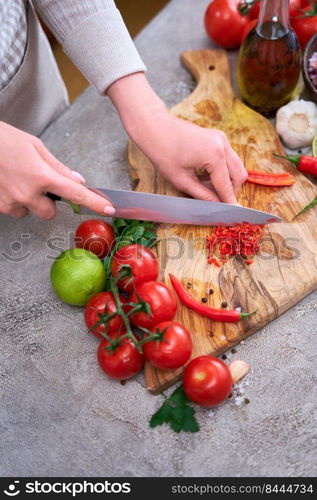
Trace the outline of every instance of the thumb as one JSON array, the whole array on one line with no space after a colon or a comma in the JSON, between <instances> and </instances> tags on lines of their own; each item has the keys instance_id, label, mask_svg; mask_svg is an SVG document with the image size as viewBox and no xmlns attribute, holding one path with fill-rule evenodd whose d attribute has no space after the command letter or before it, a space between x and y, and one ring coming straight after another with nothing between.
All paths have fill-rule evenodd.
<instances>
[{"instance_id":1,"label":"thumb","mask_svg":"<svg viewBox=\"0 0 317 500\"><path fill-rule=\"evenodd\" d=\"M178 180L176 187L194 198L199 199L206 201L215 201L217 202L221 201L217 194L212 190L206 187L196 176L187 175Z\"/></svg>"}]
</instances>

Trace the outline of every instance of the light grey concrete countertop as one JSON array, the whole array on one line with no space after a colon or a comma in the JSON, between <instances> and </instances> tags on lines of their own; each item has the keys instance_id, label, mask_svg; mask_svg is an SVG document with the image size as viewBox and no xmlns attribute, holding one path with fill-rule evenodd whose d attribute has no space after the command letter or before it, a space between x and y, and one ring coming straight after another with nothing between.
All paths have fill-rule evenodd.
<instances>
[{"instance_id":1,"label":"light grey concrete countertop","mask_svg":"<svg viewBox=\"0 0 317 500\"><path fill-rule=\"evenodd\" d=\"M143 374L122 386L104 376L98 368L95 358L97 344L94 338L86 334L81 309L65 305L56 298L50 287L49 272L52 261L61 250L71 247L74 230L81 219L65 207L61 206L55 219L49 222L39 221L33 215L19 221L0 216L1 253L0 418L0 475L49 476L316 476L316 339L317 293L313 294L237 347L237 354L229 354L230 359L245 359L253 369L235 390L232 398L215 410L196 410L201 429L197 434L175 434L167 426L150 429L148 423L150 416L161 404L161 396L153 396L145 392ZM44 134L43 141L59 159L82 172L90 185L123 188L130 188L127 168L127 139L116 114L107 99L99 97L90 87ZM202 19L208 0L174 0L135 40L148 69L148 76L159 95L171 106L182 100L193 86L192 77L180 66L179 53L184 50L212 47L203 30Z\"/></svg>"}]
</instances>

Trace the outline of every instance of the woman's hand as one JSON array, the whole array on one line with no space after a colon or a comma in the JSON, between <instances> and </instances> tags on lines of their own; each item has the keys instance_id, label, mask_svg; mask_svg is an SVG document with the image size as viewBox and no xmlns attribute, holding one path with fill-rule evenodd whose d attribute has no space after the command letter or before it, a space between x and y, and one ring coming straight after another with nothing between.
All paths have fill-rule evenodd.
<instances>
[{"instance_id":1,"label":"woman's hand","mask_svg":"<svg viewBox=\"0 0 317 500\"><path fill-rule=\"evenodd\" d=\"M117 109L126 130L132 139L151 160L157 169L178 189L200 199L233 203L237 203L236 195L247 178L247 173L242 162L237 154L231 147L225 134L218 130L206 129L172 116L166 109L162 102L153 91L142 73L137 73L123 78L111 85L107 91L108 95ZM208 186L197 177L204 172L208 174Z\"/></svg>"},{"instance_id":2,"label":"woman's hand","mask_svg":"<svg viewBox=\"0 0 317 500\"><path fill-rule=\"evenodd\" d=\"M0 121L0 213L8 214L18 218L23 217L30 211L43 219L50 219L55 216L56 210L55 203L44 194L50 192L77 204L83 205L104 215L112 215L114 210L110 202L101 196L97 195L84 186L85 180L78 172L72 170L61 163L50 153L39 139L4 123Z\"/></svg>"}]
</instances>

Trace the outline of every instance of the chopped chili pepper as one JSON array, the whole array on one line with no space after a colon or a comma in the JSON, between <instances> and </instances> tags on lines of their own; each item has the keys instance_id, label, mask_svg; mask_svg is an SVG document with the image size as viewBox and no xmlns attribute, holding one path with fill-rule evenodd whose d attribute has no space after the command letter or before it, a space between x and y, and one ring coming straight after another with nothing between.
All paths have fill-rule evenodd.
<instances>
[{"instance_id":1,"label":"chopped chili pepper","mask_svg":"<svg viewBox=\"0 0 317 500\"><path fill-rule=\"evenodd\" d=\"M186 306L201 315L207 317L216 321L236 323L242 319L250 316L256 313L256 311L249 313L243 313L236 310L227 310L223 309L219 310L203 304L195 299L182 284L173 274L169 274L172 285L180 301Z\"/></svg>"},{"instance_id":2,"label":"chopped chili pepper","mask_svg":"<svg viewBox=\"0 0 317 500\"><path fill-rule=\"evenodd\" d=\"M207 236L207 247L209 250L208 263L214 264L218 267L227 262L229 258L237 255L244 259L247 264L252 264L254 255L259 252L260 246L259 241L262 235L264 225L254 225L247 223L243 224L238 224L234 226L219 226L215 228L212 234Z\"/></svg>"},{"instance_id":3,"label":"chopped chili pepper","mask_svg":"<svg viewBox=\"0 0 317 500\"><path fill-rule=\"evenodd\" d=\"M296 214L294 218L295 218L306 212L307 210L317 205L317 195L314 200L305 206L301 211Z\"/></svg>"},{"instance_id":4,"label":"chopped chili pepper","mask_svg":"<svg viewBox=\"0 0 317 500\"><path fill-rule=\"evenodd\" d=\"M317 176L317 158L312 156L306 155L285 155L285 156L277 154L274 153L274 156L284 159L285 159L292 163L299 171L307 173L313 175Z\"/></svg>"},{"instance_id":5,"label":"chopped chili pepper","mask_svg":"<svg viewBox=\"0 0 317 500\"><path fill-rule=\"evenodd\" d=\"M271 173L249 170L248 175L247 182L261 185L265 186L278 187L290 186L295 183L295 179L288 173Z\"/></svg>"}]
</instances>

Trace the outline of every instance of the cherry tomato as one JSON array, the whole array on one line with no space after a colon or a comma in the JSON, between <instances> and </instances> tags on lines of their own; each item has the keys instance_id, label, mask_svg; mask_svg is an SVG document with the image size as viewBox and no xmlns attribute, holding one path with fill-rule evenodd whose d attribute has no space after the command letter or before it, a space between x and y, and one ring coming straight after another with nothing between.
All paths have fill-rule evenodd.
<instances>
[{"instance_id":1,"label":"cherry tomato","mask_svg":"<svg viewBox=\"0 0 317 500\"><path fill-rule=\"evenodd\" d=\"M144 328L150 329L155 325L163 321L172 320L176 314L177 304L175 296L171 290L163 283L155 281L146 281L137 286L131 297L131 302L138 302L138 295L141 299L149 304L151 310L151 314L147 314L143 312L135 313L131 318L131 323Z\"/></svg>"},{"instance_id":2,"label":"cherry tomato","mask_svg":"<svg viewBox=\"0 0 317 500\"><path fill-rule=\"evenodd\" d=\"M99 345L97 351L97 360L102 370L111 378L119 380L125 380L137 374L144 366L144 355L138 351L134 343L128 338L124 338L114 352L106 350L109 345L108 340L104 339Z\"/></svg>"},{"instance_id":3,"label":"cherry tomato","mask_svg":"<svg viewBox=\"0 0 317 500\"><path fill-rule=\"evenodd\" d=\"M75 235L75 246L78 248L83 248L90 251L102 259L110 253L113 247L115 240L115 234L111 225L99 219L91 219L83 222L78 226Z\"/></svg>"},{"instance_id":4,"label":"cherry tomato","mask_svg":"<svg viewBox=\"0 0 317 500\"><path fill-rule=\"evenodd\" d=\"M205 13L204 22L206 31L209 37L222 47L227 48L234 48L240 46L243 30L249 19L248 16L242 16L238 10L238 7L240 0L214 0L208 7Z\"/></svg>"},{"instance_id":5,"label":"cherry tomato","mask_svg":"<svg viewBox=\"0 0 317 500\"><path fill-rule=\"evenodd\" d=\"M212 356L201 356L194 359L186 366L183 377L183 383L185 392L189 399L202 406L214 406L219 404L226 400L231 391L233 382L231 374L227 365L217 358Z\"/></svg>"},{"instance_id":6,"label":"cherry tomato","mask_svg":"<svg viewBox=\"0 0 317 500\"><path fill-rule=\"evenodd\" d=\"M302 13L296 17L291 17L291 23L292 27L296 33L296 34L303 49L306 46L311 37L317 33L317 2L314 8L310 5L302 10L306 13L310 13L313 15L306 15L304 18Z\"/></svg>"},{"instance_id":7,"label":"cherry tomato","mask_svg":"<svg viewBox=\"0 0 317 500\"><path fill-rule=\"evenodd\" d=\"M143 282L148 281L156 280L159 272L159 266L157 258L150 249L142 245L132 244L119 249L113 256L111 267L112 276L117 277L119 274L123 266L130 266L132 272L132 276L122 279L118 283L118 287L123 290L131 292L134 288L134 287Z\"/></svg>"},{"instance_id":8,"label":"cherry tomato","mask_svg":"<svg viewBox=\"0 0 317 500\"><path fill-rule=\"evenodd\" d=\"M84 319L88 329L92 328L100 319L99 314L102 314L106 313L111 314L117 311L115 300L111 292L100 292L89 300L85 307L84 314ZM107 332L109 334L116 332L122 333L125 329L123 320L118 314L109 321ZM100 339L104 338L100 332L105 332L105 324L101 324L90 332ZM123 305L126 301L124 296L120 295L120 300Z\"/></svg>"},{"instance_id":9,"label":"cherry tomato","mask_svg":"<svg viewBox=\"0 0 317 500\"><path fill-rule=\"evenodd\" d=\"M143 351L146 359L154 366L161 369L175 369L184 365L190 358L192 350L192 342L189 334L183 325L176 322L166 321L155 325L152 330L155 334L157 330L163 331L165 330L162 340L155 340L148 342L143 345Z\"/></svg>"},{"instance_id":10,"label":"cherry tomato","mask_svg":"<svg viewBox=\"0 0 317 500\"><path fill-rule=\"evenodd\" d=\"M257 22L257 19L251 19L246 25L243 31L242 38L242 43L244 40L252 29L256 26Z\"/></svg>"}]
</instances>

